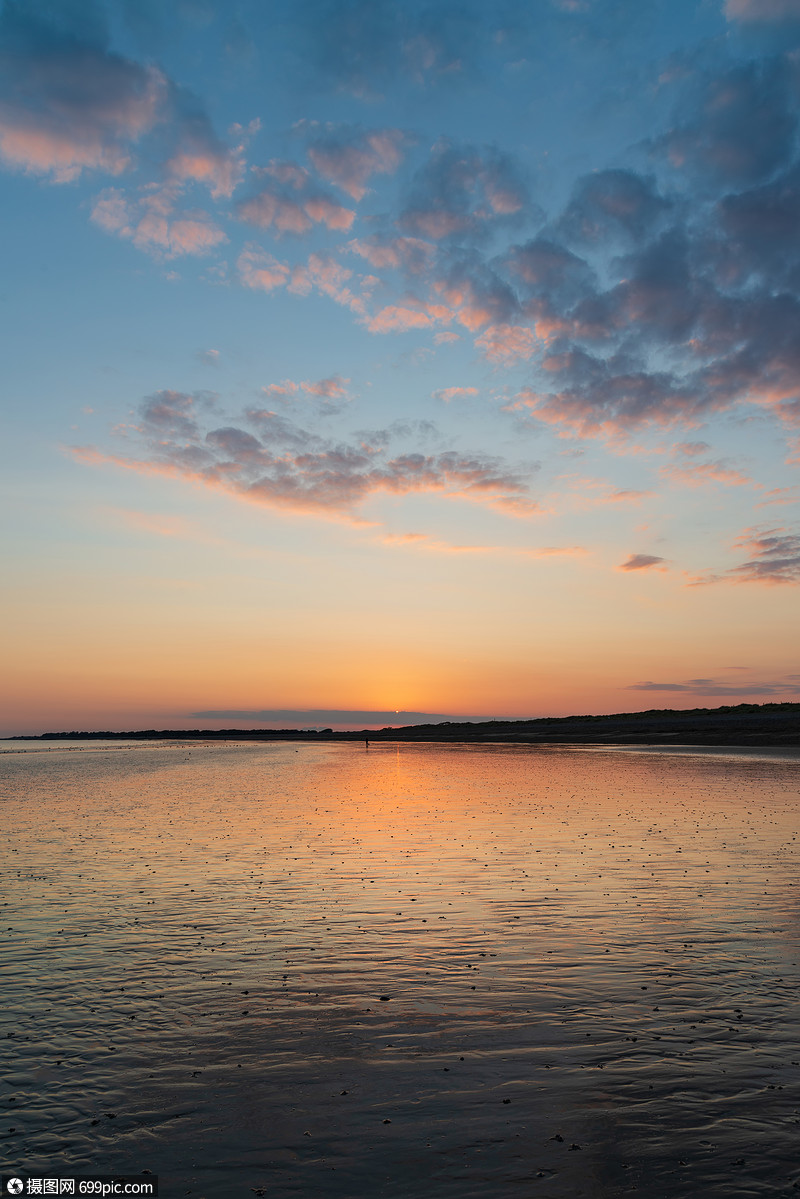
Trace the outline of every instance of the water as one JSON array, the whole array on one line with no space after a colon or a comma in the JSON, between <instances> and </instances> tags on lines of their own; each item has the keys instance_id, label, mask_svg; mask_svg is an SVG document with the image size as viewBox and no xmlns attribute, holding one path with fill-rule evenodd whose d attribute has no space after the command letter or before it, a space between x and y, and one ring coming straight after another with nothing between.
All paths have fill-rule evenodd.
<instances>
[{"instance_id":1,"label":"water","mask_svg":"<svg viewBox=\"0 0 800 1199\"><path fill-rule=\"evenodd\" d=\"M71 1172L151 1171L160 1176L162 1196L441 1199L448 1197L735 1197L798 1195L800 1130L798 754L557 748L274 743L255 745L84 746L2 756L4 993L1 1138L7 1167Z\"/></svg>"}]
</instances>

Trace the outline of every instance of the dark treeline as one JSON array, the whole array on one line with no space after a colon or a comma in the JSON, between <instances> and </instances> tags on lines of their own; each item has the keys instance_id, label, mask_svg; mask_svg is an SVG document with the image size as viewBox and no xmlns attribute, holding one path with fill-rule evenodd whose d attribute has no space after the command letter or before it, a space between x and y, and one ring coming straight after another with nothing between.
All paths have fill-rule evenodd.
<instances>
[{"instance_id":1,"label":"dark treeline","mask_svg":"<svg viewBox=\"0 0 800 1199\"><path fill-rule=\"evenodd\" d=\"M584 744L668 744L769 746L800 746L800 703L779 703L727 705L712 709L700 708L685 710L661 709L606 715L582 715L521 720L500 720L453 722L350 731L279 729L156 729L125 731L65 731L13 737L8 740L92 740L96 739L155 740L173 739L210 741L221 740L385 741L488 742L528 743L545 742Z\"/></svg>"}]
</instances>

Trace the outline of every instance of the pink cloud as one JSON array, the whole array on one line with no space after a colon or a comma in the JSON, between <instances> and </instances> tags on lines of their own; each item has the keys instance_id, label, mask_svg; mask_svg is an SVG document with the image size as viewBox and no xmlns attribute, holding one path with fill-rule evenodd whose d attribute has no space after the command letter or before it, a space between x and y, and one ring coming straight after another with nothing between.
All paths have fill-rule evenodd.
<instances>
[{"instance_id":1,"label":"pink cloud","mask_svg":"<svg viewBox=\"0 0 800 1199\"><path fill-rule=\"evenodd\" d=\"M564 475L559 477L570 486L567 496L572 506L585 510L608 505L639 505L641 501L654 495L653 491L633 489L611 489L608 480L570 475Z\"/></svg>"},{"instance_id":2,"label":"pink cloud","mask_svg":"<svg viewBox=\"0 0 800 1199\"><path fill-rule=\"evenodd\" d=\"M277 384L270 384L263 387L262 391L269 396L284 397L297 394L301 392L318 399L331 402L349 399L347 388L350 380L339 375L333 375L317 381L302 381L298 382L288 379L283 380Z\"/></svg>"},{"instance_id":3,"label":"pink cloud","mask_svg":"<svg viewBox=\"0 0 800 1199\"><path fill-rule=\"evenodd\" d=\"M443 541L427 534L416 533L388 534L381 538L382 543L389 546L407 547L419 549L425 552L448 554L472 554L532 558L565 557L569 558L583 556L588 552L581 546L563 546L529 547L519 546L458 544Z\"/></svg>"},{"instance_id":4,"label":"pink cloud","mask_svg":"<svg viewBox=\"0 0 800 1199\"><path fill-rule=\"evenodd\" d=\"M578 557L586 555L589 551L584 547L579 545L574 545L570 546L551 546L541 547L536 550L526 551L536 557L549 557L553 556L574 557Z\"/></svg>"},{"instance_id":5,"label":"pink cloud","mask_svg":"<svg viewBox=\"0 0 800 1199\"><path fill-rule=\"evenodd\" d=\"M15 66L21 77L18 86L10 90L0 104L0 154L8 165L34 174L49 174L58 184L75 180L86 168L118 175L130 166L130 147L164 117L168 90L166 78L154 67L142 67L123 58L86 45L65 42L52 48L45 64L25 46L17 56Z\"/></svg>"},{"instance_id":6,"label":"pink cloud","mask_svg":"<svg viewBox=\"0 0 800 1199\"><path fill-rule=\"evenodd\" d=\"M320 254L311 254L306 263L293 266L281 261L254 244L250 244L240 253L237 263L240 281L247 287L269 291L285 286L293 294L305 296L315 289L335 302L348 308L363 320L367 321L367 311L365 297L355 292L349 282L354 279L353 272L344 267L332 255ZM358 284L362 286L366 280L358 279ZM366 279L368 293L370 280Z\"/></svg>"},{"instance_id":7,"label":"pink cloud","mask_svg":"<svg viewBox=\"0 0 800 1199\"><path fill-rule=\"evenodd\" d=\"M296 394L299 389L299 384L289 379L285 379L279 384L275 383L263 386L262 391L266 394L272 396L284 396Z\"/></svg>"},{"instance_id":8,"label":"pink cloud","mask_svg":"<svg viewBox=\"0 0 800 1199\"><path fill-rule=\"evenodd\" d=\"M602 402L601 387L594 394L587 386L556 393L541 393L530 387L522 388L506 407L506 411L528 411L538 420L556 428L562 437L603 438L619 445L626 444L632 428L648 423L663 428L671 428L677 424L692 425L695 400L690 393L671 393L667 402L660 404L661 392L660 381L641 374L613 380L614 400L606 405ZM560 370L567 355L557 355L544 360L543 365L546 370Z\"/></svg>"},{"instance_id":9,"label":"pink cloud","mask_svg":"<svg viewBox=\"0 0 800 1199\"><path fill-rule=\"evenodd\" d=\"M268 292L286 285L290 275L290 269L287 264L280 262L271 255L253 245L246 247L238 257L237 266L241 282L247 287Z\"/></svg>"},{"instance_id":10,"label":"pink cloud","mask_svg":"<svg viewBox=\"0 0 800 1199\"><path fill-rule=\"evenodd\" d=\"M655 493L647 490L625 489L620 489L609 493L597 501L598 503L611 504L639 504L643 499L652 497Z\"/></svg>"},{"instance_id":11,"label":"pink cloud","mask_svg":"<svg viewBox=\"0 0 800 1199\"><path fill-rule=\"evenodd\" d=\"M536 346L536 337L533 331L525 326L505 325L491 325L474 343L481 349L485 357L491 362L508 367L532 357Z\"/></svg>"},{"instance_id":12,"label":"pink cloud","mask_svg":"<svg viewBox=\"0 0 800 1199\"><path fill-rule=\"evenodd\" d=\"M346 231L351 227L356 212L339 204L315 185L307 171L295 164L275 160L267 167L253 172L264 182L256 195L237 204L237 212L241 219L260 228L274 227L279 233L303 234L309 231L316 222L333 231Z\"/></svg>"},{"instance_id":13,"label":"pink cloud","mask_svg":"<svg viewBox=\"0 0 800 1199\"><path fill-rule=\"evenodd\" d=\"M726 573L730 579L741 582L759 582L771 585L800 582L800 537L795 530L782 527L753 527L743 531L734 544L734 548L745 551L749 556L747 560Z\"/></svg>"},{"instance_id":14,"label":"pink cloud","mask_svg":"<svg viewBox=\"0 0 800 1199\"><path fill-rule=\"evenodd\" d=\"M91 220L106 232L131 241L138 248L161 258L171 259L183 255L201 256L209 253L217 246L227 241L226 235L213 221L209 215L201 210L175 212L175 193L168 189L146 190L131 198L118 188L108 188L97 197L92 208Z\"/></svg>"},{"instance_id":15,"label":"pink cloud","mask_svg":"<svg viewBox=\"0 0 800 1199\"><path fill-rule=\"evenodd\" d=\"M330 230L345 231L349 230L356 214L333 201L324 197L316 197L306 201L304 207L311 220L324 225Z\"/></svg>"},{"instance_id":16,"label":"pink cloud","mask_svg":"<svg viewBox=\"0 0 800 1199\"><path fill-rule=\"evenodd\" d=\"M409 545L429 542L430 539L428 534L410 532L403 534L386 534L381 539L382 543L388 545Z\"/></svg>"},{"instance_id":17,"label":"pink cloud","mask_svg":"<svg viewBox=\"0 0 800 1199\"><path fill-rule=\"evenodd\" d=\"M735 469L728 467L723 460L719 460L679 465L675 464L661 467L658 473L663 477L683 486L698 487L713 483L720 483L727 486L746 486L752 484L752 479Z\"/></svg>"},{"instance_id":18,"label":"pink cloud","mask_svg":"<svg viewBox=\"0 0 800 1199\"><path fill-rule=\"evenodd\" d=\"M246 420L255 433L231 424L205 431L203 412L214 412L213 399L206 393L188 394L165 390L147 398L140 407L140 424L126 430L129 439L138 434L141 457L106 454L93 447L78 447L70 452L86 463L108 463L146 474L161 474L229 492L249 501L303 512L334 513L354 520L353 511L369 497L381 493L395 494L434 493L450 499L467 499L515 516L526 516L538 511L524 479L498 458L482 454L405 452L389 457L384 446L368 446L329 442L272 412L249 412Z\"/></svg>"},{"instance_id":19,"label":"pink cloud","mask_svg":"<svg viewBox=\"0 0 800 1199\"><path fill-rule=\"evenodd\" d=\"M492 225L506 224L531 207L528 192L513 158L493 148L456 144L442 138L432 149L430 158L416 174L408 204L399 221L400 228L436 240L473 237Z\"/></svg>"},{"instance_id":20,"label":"pink cloud","mask_svg":"<svg viewBox=\"0 0 800 1199\"><path fill-rule=\"evenodd\" d=\"M356 294L349 285L354 273L343 266L330 255L320 254L311 254L305 266L296 269L289 289L302 295L313 287L339 304L349 308L360 316L366 317L366 306L363 297Z\"/></svg>"},{"instance_id":21,"label":"pink cloud","mask_svg":"<svg viewBox=\"0 0 800 1199\"><path fill-rule=\"evenodd\" d=\"M304 382L300 384L301 388L310 395L325 399L342 399L347 397L347 384L351 381L338 375L334 375L316 382Z\"/></svg>"},{"instance_id":22,"label":"pink cloud","mask_svg":"<svg viewBox=\"0 0 800 1199\"><path fill-rule=\"evenodd\" d=\"M242 219L260 228L267 228L272 225L281 233L287 232L301 234L309 231L315 221L330 225L325 218L335 212L335 207L331 205L326 212L319 202L311 209L310 204L300 204L265 191L258 196L241 204L239 208L239 213ZM345 223L339 227L348 228L354 214L347 219L346 211L342 209L339 214L345 216Z\"/></svg>"},{"instance_id":23,"label":"pink cloud","mask_svg":"<svg viewBox=\"0 0 800 1199\"><path fill-rule=\"evenodd\" d=\"M744 530L732 545L735 551L744 551L746 559L738 565L721 572L709 570L697 575L688 577L688 586L702 586L721 583L754 583L770 586L800 583L800 534L796 528L756 526Z\"/></svg>"},{"instance_id":24,"label":"pink cloud","mask_svg":"<svg viewBox=\"0 0 800 1199\"><path fill-rule=\"evenodd\" d=\"M134 145L160 125L161 141L172 147L164 167L167 180L177 186L190 180L205 183L216 197L230 195L242 173L241 146L232 151L220 142L200 104L154 66L137 63L109 49L106 36L97 25L90 36L82 37L83 23L46 6L20 5L4 10L6 48L0 80L0 156L11 166L33 173L48 175L56 182L71 182L87 170L98 170L116 176L131 167Z\"/></svg>"},{"instance_id":25,"label":"pink cloud","mask_svg":"<svg viewBox=\"0 0 800 1199\"><path fill-rule=\"evenodd\" d=\"M460 335L456 333L448 331L435 333L433 340L435 345L449 344L461 340Z\"/></svg>"},{"instance_id":26,"label":"pink cloud","mask_svg":"<svg viewBox=\"0 0 800 1199\"><path fill-rule=\"evenodd\" d=\"M454 399L459 398L475 396L479 394L478 389L474 387L449 387L432 392L433 398L448 402Z\"/></svg>"},{"instance_id":27,"label":"pink cloud","mask_svg":"<svg viewBox=\"0 0 800 1199\"><path fill-rule=\"evenodd\" d=\"M472 332L476 331L493 322L497 317L498 309L505 307L505 297L498 297L497 293L490 288L483 288L465 274L457 277L437 280L434 284L434 292L445 299L460 323Z\"/></svg>"},{"instance_id":28,"label":"pink cloud","mask_svg":"<svg viewBox=\"0 0 800 1199\"><path fill-rule=\"evenodd\" d=\"M400 237L388 239L373 238L369 239L355 239L348 243L348 250L367 260L375 269L402 269L412 274L418 274L426 270L430 265L436 250L435 246L422 239L410 237Z\"/></svg>"},{"instance_id":29,"label":"pink cloud","mask_svg":"<svg viewBox=\"0 0 800 1199\"><path fill-rule=\"evenodd\" d=\"M401 164L408 138L401 130L389 129L361 132L327 125L311 143L307 155L320 176L347 192L355 201L360 201L367 190L366 182L373 174L393 174Z\"/></svg>"},{"instance_id":30,"label":"pink cloud","mask_svg":"<svg viewBox=\"0 0 800 1199\"><path fill-rule=\"evenodd\" d=\"M451 310L442 305L430 305L417 302L413 304L388 305L367 320L366 325L370 332L381 333L400 332L430 327L438 323L446 323L453 318Z\"/></svg>"},{"instance_id":31,"label":"pink cloud","mask_svg":"<svg viewBox=\"0 0 800 1199\"><path fill-rule=\"evenodd\" d=\"M175 153L165 166L169 177L179 182L193 181L205 184L215 198L229 197L244 176L244 165L241 155L220 146L200 143L196 145L185 145Z\"/></svg>"},{"instance_id":32,"label":"pink cloud","mask_svg":"<svg viewBox=\"0 0 800 1199\"><path fill-rule=\"evenodd\" d=\"M764 492L762 499L755 507L761 507L773 505L779 505L796 503L800 498L800 485L778 488Z\"/></svg>"}]
</instances>

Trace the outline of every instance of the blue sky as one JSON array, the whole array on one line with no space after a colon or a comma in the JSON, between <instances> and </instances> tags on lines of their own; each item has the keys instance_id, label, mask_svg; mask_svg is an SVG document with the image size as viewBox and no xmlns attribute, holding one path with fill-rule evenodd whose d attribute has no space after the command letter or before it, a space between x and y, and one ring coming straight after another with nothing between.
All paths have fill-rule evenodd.
<instances>
[{"instance_id":1,"label":"blue sky","mask_svg":"<svg viewBox=\"0 0 800 1199\"><path fill-rule=\"evenodd\" d=\"M544 0L537 4L243 3L4 3L0 12L0 162L5 203L2 302L6 338L4 463L11 678L5 727L182 724L199 712L301 713L414 711L447 715L525 715L793 698L800 689L796 626L800 438L800 170L797 144L799 0L656 3Z\"/></svg>"}]
</instances>

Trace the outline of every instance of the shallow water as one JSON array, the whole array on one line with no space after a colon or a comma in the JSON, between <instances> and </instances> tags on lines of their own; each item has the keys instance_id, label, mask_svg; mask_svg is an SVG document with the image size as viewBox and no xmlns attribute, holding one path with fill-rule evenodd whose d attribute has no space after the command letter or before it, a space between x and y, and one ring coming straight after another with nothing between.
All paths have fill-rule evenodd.
<instances>
[{"instance_id":1,"label":"shallow water","mask_svg":"<svg viewBox=\"0 0 800 1199\"><path fill-rule=\"evenodd\" d=\"M798 1195L800 1188L800 900L798 784L800 756L560 748L271 743L248 745L97 747L2 755L4 1008L2 1021L3 1159L9 1167L80 1173L149 1170L160 1176L161 1196L431 1199L516 1196L668 1199Z\"/></svg>"}]
</instances>

